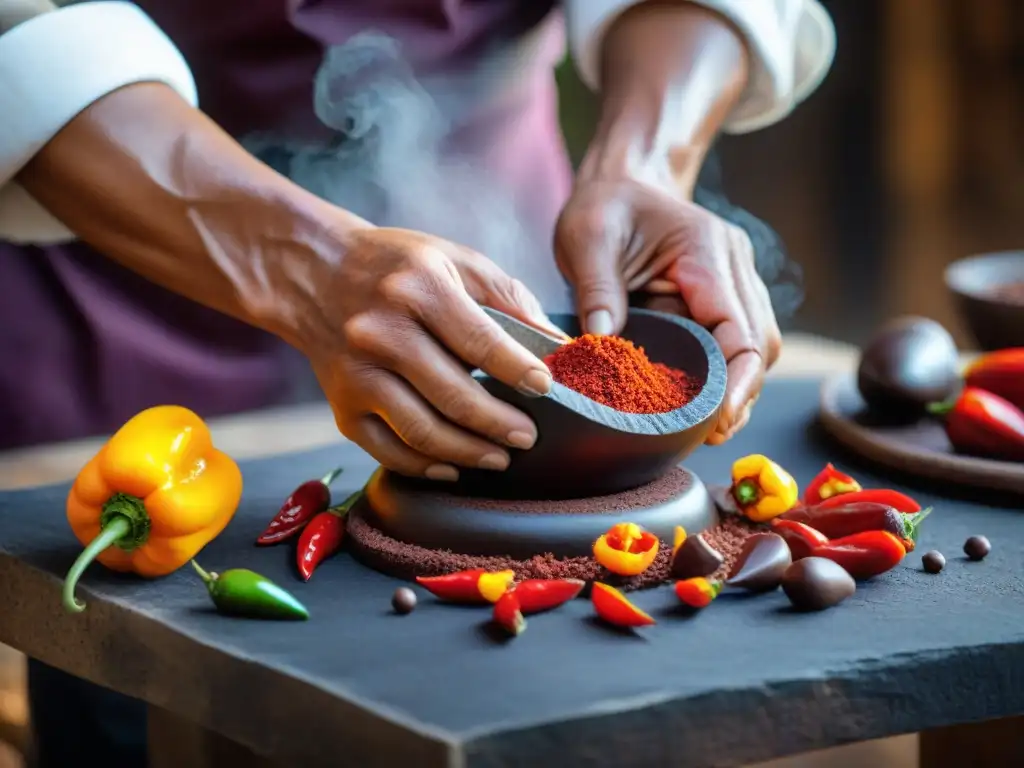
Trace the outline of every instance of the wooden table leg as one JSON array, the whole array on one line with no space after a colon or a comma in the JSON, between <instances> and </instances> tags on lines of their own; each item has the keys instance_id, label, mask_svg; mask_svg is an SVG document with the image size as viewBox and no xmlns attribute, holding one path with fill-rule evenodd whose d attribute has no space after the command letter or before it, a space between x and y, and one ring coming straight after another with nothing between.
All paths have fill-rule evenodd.
<instances>
[{"instance_id":1,"label":"wooden table leg","mask_svg":"<svg viewBox=\"0 0 1024 768\"><path fill-rule=\"evenodd\" d=\"M217 733L207 730L160 707L149 705L148 712L149 768L180 768L185 765L191 768L222 768L226 766L245 766L249 768L281 768L268 760L253 753L245 747Z\"/></svg>"},{"instance_id":2,"label":"wooden table leg","mask_svg":"<svg viewBox=\"0 0 1024 768\"><path fill-rule=\"evenodd\" d=\"M1008 768L1012 766L1024 766L1024 717L1014 717L955 726L928 731L920 733L920 768Z\"/></svg>"}]
</instances>

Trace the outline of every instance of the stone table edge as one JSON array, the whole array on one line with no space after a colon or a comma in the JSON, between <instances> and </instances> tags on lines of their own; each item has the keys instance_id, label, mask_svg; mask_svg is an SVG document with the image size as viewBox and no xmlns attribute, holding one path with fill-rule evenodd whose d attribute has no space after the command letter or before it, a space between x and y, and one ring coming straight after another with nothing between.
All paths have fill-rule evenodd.
<instances>
[{"instance_id":1,"label":"stone table edge","mask_svg":"<svg viewBox=\"0 0 1024 768\"><path fill-rule=\"evenodd\" d=\"M664 733L676 734L669 746L685 753L691 766L740 765L865 739L879 738L969 721L1011 716L1024 711L1024 685L1017 686L1019 703L1006 705L1005 697L971 681L995 679L1020 658L1022 643L929 651L899 664L864 662L835 671L829 680L789 680L751 689L719 691L683 698L657 695L602 704L600 710L550 723L517 723L482 734L449 734L394 712L389 716L366 710L358 699L322 687L295 672L254 665L244 655L221 649L179 631L170 624L84 590L90 609L82 616L69 616L51 600L55 577L8 554L0 552L0 577L15 590L44 606L48 626L69 628L34 644L42 661L137 697L222 734L269 758L312 765L328 764L323 755L302 748L338 739L340 751L362 768L393 766L396 760L428 768L486 768L490 766L545 764L545 755L564 754L563 746L586 744L622 768L644 768L679 758L659 748ZM131 669L117 670L113 676L64 648L61 641L78 631L97 634L106 654L131 661L126 667L175 670L153 664L155 660L200 654L207 657L204 678L212 673L211 700L253 674L266 677L252 688L306 703L289 711L283 724L280 711L263 719L250 711L240 720L211 706L197 711L179 683L134 679ZM935 684L914 690L921 679L952 679L958 684L955 707L929 711L924 696ZM30 628L0 623L1 640L19 645ZM811 721L826 726L802 730L791 727L809 707L815 708ZM356 743L345 743L347 733L360 734ZM659 737L646 744L642 735L657 732ZM832 712L822 719L822 705ZM109 627L122 628L114 638Z\"/></svg>"}]
</instances>

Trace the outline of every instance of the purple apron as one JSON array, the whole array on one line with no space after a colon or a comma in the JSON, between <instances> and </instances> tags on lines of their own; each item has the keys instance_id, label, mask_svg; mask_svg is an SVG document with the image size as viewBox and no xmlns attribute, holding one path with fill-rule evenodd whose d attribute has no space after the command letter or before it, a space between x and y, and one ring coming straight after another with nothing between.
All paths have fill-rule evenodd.
<instances>
[{"instance_id":1,"label":"purple apron","mask_svg":"<svg viewBox=\"0 0 1024 768\"><path fill-rule=\"evenodd\" d=\"M552 261L550 240L557 212L568 193L570 172L558 128L556 91L552 71L564 51L562 21L551 0L225 0L143 0L139 3L179 46L197 77L201 108L265 162L308 189L379 224L421 229L475 247L535 289L550 312L567 309L570 295ZM80 244L25 249L0 241L0 345L6 362L0 370L0 449L108 432L146 406L167 402L186 405L206 417L281 403L309 371L277 339L152 285Z\"/></svg>"}]
</instances>

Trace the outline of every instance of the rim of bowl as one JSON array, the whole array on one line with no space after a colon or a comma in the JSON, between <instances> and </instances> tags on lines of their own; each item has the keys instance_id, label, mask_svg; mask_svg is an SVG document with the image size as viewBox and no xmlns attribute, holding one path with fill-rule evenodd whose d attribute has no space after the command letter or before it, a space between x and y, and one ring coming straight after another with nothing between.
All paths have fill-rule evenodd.
<instances>
[{"instance_id":1,"label":"rim of bowl","mask_svg":"<svg viewBox=\"0 0 1024 768\"><path fill-rule=\"evenodd\" d=\"M702 326L689 319L651 310L631 308L628 314L650 316L682 327L697 339L707 359L707 377L698 395L681 407L668 412L652 414L636 414L619 411L591 399L556 382L546 397L586 419L616 431L627 433L653 436L678 434L704 423L716 415L725 397L727 378L727 365L723 353L713 335Z\"/></svg>"},{"instance_id":2,"label":"rim of bowl","mask_svg":"<svg viewBox=\"0 0 1024 768\"><path fill-rule=\"evenodd\" d=\"M997 286L1007 284L1003 281L988 282L983 287L973 288L964 285L964 275L983 264L1002 263L1009 264L1012 272L1018 264L1020 273L1019 280L1024 282L1024 250L1015 250L1011 249L970 255L950 263L944 270L944 281L948 289L956 294L990 304L1010 308L1021 308L1021 304L994 296L989 291ZM1011 283L1017 280L1011 278Z\"/></svg>"}]
</instances>

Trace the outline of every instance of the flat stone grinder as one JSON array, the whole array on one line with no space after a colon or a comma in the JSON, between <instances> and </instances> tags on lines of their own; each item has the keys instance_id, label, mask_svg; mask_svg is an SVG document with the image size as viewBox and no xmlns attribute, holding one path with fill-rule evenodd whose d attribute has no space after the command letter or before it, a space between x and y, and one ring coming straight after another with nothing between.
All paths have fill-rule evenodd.
<instances>
[{"instance_id":1,"label":"flat stone grinder","mask_svg":"<svg viewBox=\"0 0 1024 768\"><path fill-rule=\"evenodd\" d=\"M559 558L589 556L594 540L616 522L634 522L670 542L677 524L693 534L717 523L717 509L700 479L677 465L714 430L725 393L727 362L710 332L688 319L642 309L631 309L622 336L645 349L650 359L684 371L703 384L697 396L681 408L663 414L632 414L613 410L557 383L546 397L530 398L476 370L472 374L491 394L527 412L538 426L538 440L530 451L513 451L510 467L504 472L463 469L457 484L408 479L379 469L367 484L365 500L351 512L396 541L463 554L528 557L550 553ZM510 335L539 357L544 358L563 343L498 312L487 310ZM576 317L554 315L552 321L572 336L581 333Z\"/></svg>"}]
</instances>

